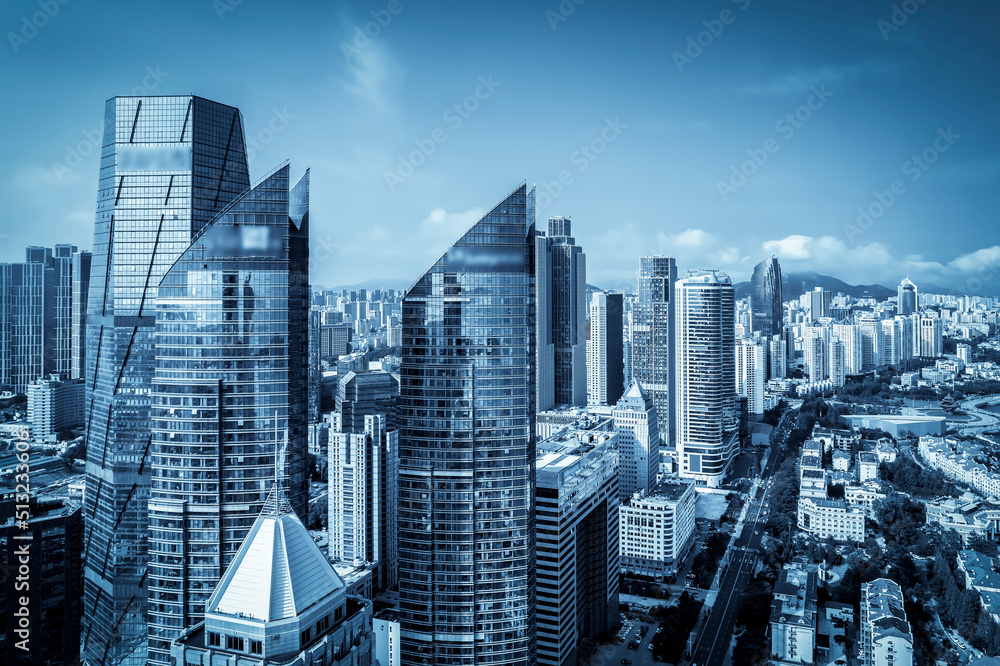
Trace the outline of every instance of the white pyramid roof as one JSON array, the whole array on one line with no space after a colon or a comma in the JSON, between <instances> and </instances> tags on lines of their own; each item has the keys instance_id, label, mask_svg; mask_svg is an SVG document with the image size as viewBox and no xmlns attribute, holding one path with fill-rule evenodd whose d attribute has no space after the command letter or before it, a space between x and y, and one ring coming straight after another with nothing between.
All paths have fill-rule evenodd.
<instances>
[{"instance_id":1,"label":"white pyramid roof","mask_svg":"<svg viewBox=\"0 0 1000 666\"><path fill-rule=\"evenodd\" d=\"M206 606L206 614L214 613L246 617L268 622L294 617L307 608L346 586L291 508L283 492L276 487L272 492L234 559L217 586Z\"/></svg>"}]
</instances>

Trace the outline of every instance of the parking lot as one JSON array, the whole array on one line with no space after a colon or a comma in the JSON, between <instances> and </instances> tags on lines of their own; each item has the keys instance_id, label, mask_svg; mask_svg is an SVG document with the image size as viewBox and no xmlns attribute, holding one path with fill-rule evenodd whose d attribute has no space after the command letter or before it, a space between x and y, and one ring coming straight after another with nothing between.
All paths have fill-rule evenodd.
<instances>
[{"instance_id":1,"label":"parking lot","mask_svg":"<svg viewBox=\"0 0 1000 666\"><path fill-rule=\"evenodd\" d=\"M645 622L625 617L622 621L622 628L618 635L617 640L620 644L600 646L588 662L588 666L613 666L617 665L646 666L651 666L657 663L653 658L649 648L658 626L655 622Z\"/></svg>"}]
</instances>

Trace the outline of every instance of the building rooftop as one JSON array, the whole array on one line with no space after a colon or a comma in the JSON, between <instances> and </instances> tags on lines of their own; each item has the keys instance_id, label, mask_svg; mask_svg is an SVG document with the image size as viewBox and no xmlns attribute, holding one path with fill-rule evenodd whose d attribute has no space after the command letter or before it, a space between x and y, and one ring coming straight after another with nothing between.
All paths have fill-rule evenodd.
<instances>
[{"instance_id":1,"label":"building rooftop","mask_svg":"<svg viewBox=\"0 0 1000 666\"><path fill-rule=\"evenodd\" d=\"M206 605L206 615L215 614L234 616L269 622L293 617L330 594L346 587L293 511L283 492L275 486L236 555Z\"/></svg>"}]
</instances>

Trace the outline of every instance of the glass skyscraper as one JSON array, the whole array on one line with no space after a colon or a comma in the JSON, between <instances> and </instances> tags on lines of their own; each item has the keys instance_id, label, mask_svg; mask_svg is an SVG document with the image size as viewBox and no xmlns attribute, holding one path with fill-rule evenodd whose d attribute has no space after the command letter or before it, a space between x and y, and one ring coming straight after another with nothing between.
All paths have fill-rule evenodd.
<instances>
[{"instance_id":1,"label":"glass skyscraper","mask_svg":"<svg viewBox=\"0 0 1000 666\"><path fill-rule=\"evenodd\" d=\"M632 375L652 397L657 411L658 424L663 446L671 448L676 446L674 415L675 369L675 320L674 284L677 278L676 262L673 258L662 256L641 257L637 300L633 312L632 337Z\"/></svg>"},{"instance_id":2,"label":"glass skyscraper","mask_svg":"<svg viewBox=\"0 0 1000 666\"><path fill-rule=\"evenodd\" d=\"M537 372L537 409L542 412L557 405L585 405L587 400L586 337L586 256L573 238L570 217L549 218L547 234L539 233L536 237L536 283L538 346Z\"/></svg>"},{"instance_id":3,"label":"glass skyscraper","mask_svg":"<svg viewBox=\"0 0 1000 666\"><path fill-rule=\"evenodd\" d=\"M205 603L242 543L274 484L275 452L281 450L283 483L296 514L308 514L307 442L308 380L307 348L309 305L308 266L308 171L290 191L287 163L229 206L198 234L161 280L156 299L155 371L151 391L152 443L150 453L152 480L149 502L149 662L170 664L170 641L184 629L202 621Z\"/></svg>"},{"instance_id":4,"label":"glass skyscraper","mask_svg":"<svg viewBox=\"0 0 1000 666\"><path fill-rule=\"evenodd\" d=\"M676 408L677 412L677 449L679 464L679 476L694 479L699 483L711 487L719 487L738 449L738 418L736 410L734 291L730 278L723 273L715 271L697 271L676 282L677 374Z\"/></svg>"},{"instance_id":5,"label":"glass skyscraper","mask_svg":"<svg viewBox=\"0 0 1000 666\"><path fill-rule=\"evenodd\" d=\"M751 280L751 297L752 331L760 334L767 339L782 333L783 317L782 282L780 266L777 257L770 257L755 266Z\"/></svg>"},{"instance_id":6,"label":"glass skyscraper","mask_svg":"<svg viewBox=\"0 0 1000 666\"><path fill-rule=\"evenodd\" d=\"M220 210L249 187L242 116L237 109L193 96L118 97L107 100L99 182L87 324L86 380L88 392L85 411L88 452L84 512L86 532L83 658L92 664L145 664L147 660L147 592L148 504L151 474L150 388L153 376L156 290L163 276L190 244L192 239Z\"/></svg>"},{"instance_id":7,"label":"glass skyscraper","mask_svg":"<svg viewBox=\"0 0 1000 666\"><path fill-rule=\"evenodd\" d=\"M534 539L535 457L535 349L534 192L521 185L476 223L409 289L402 303L402 357L398 414L400 430L399 510L399 606L401 663L409 665L535 664L535 543Z\"/></svg>"}]
</instances>

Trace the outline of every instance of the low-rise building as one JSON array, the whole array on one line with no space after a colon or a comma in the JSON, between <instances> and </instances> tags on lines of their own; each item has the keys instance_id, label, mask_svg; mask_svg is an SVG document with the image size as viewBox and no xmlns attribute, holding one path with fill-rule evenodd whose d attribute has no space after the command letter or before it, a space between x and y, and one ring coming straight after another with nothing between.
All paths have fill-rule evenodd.
<instances>
[{"instance_id":1,"label":"low-rise building","mask_svg":"<svg viewBox=\"0 0 1000 666\"><path fill-rule=\"evenodd\" d=\"M847 541L860 542L864 540L865 513L862 509L848 505L844 500L834 499L819 499L800 496L798 507L798 528L821 539L831 538L836 541Z\"/></svg>"},{"instance_id":2,"label":"low-rise building","mask_svg":"<svg viewBox=\"0 0 1000 666\"><path fill-rule=\"evenodd\" d=\"M771 639L771 656L775 663L781 665L805 665L814 663L815 657L818 620L817 597L817 574L794 565L781 572L774 586L770 617Z\"/></svg>"},{"instance_id":3,"label":"low-rise building","mask_svg":"<svg viewBox=\"0 0 1000 666\"><path fill-rule=\"evenodd\" d=\"M857 481L863 484L869 481L877 481L879 477L879 463L878 458L874 452L870 451L859 451L856 464Z\"/></svg>"},{"instance_id":4,"label":"low-rise building","mask_svg":"<svg viewBox=\"0 0 1000 666\"><path fill-rule=\"evenodd\" d=\"M685 481L665 481L656 486L650 494L638 493L619 508L619 538L622 571L656 577L675 575L679 563L694 544L696 492L693 483Z\"/></svg>"},{"instance_id":5,"label":"low-rise building","mask_svg":"<svg viewBox=\"0 0 1000 666\"><path fill-rule=\"evenodd\" d=\"M862 585L862 598L860 606L861 620L861 636L859 654L863 666L913 666L913 637L904 610L904 600L901 588L897 583L888 579L878 579Z\"/></svg>"}]
</instances>

